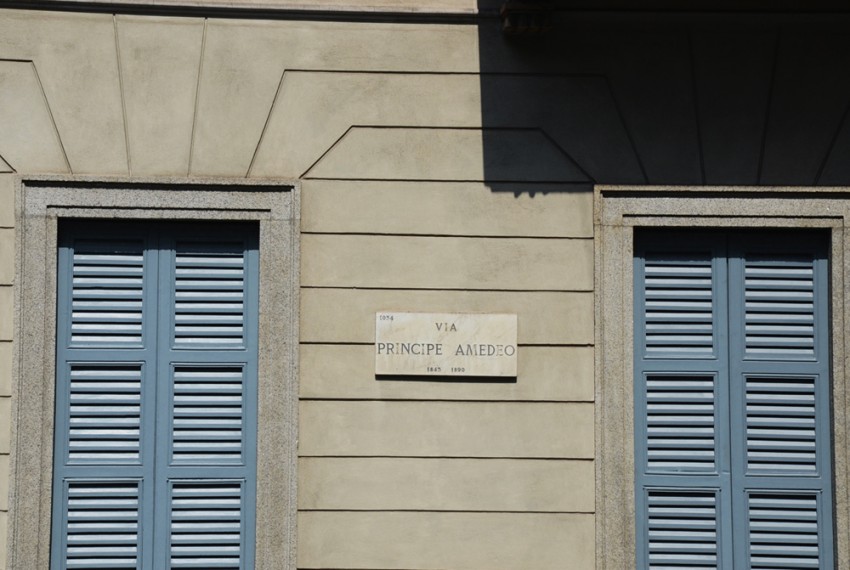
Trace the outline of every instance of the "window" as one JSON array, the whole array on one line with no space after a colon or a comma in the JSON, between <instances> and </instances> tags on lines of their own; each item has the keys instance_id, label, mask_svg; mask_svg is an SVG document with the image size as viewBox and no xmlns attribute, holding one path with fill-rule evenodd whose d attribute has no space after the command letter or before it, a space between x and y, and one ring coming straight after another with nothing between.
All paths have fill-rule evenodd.
<instances>
[{"instance_id":1,"label":"window","mask_svg":"<svg viewBox=\"0 0 850 570\"><path fill-rule=\"evenodd\" d=\"M831 448L828 238L823 232L670 231L656 230L635 233L634 276L634 405L636 552L638 568L832 568L834 564Z\"/></svg>"},{"instance_id":2,"label":"window","mask_svg":"<svg viewBox=\"0 0 850 570\"><path fill-rule=\"evenodd\" d=\"M53 568L253 568L255 486L256 482L258 263L256 226L240 224L88 223L65 222L60 229L58 269L57 368L53 503Z\"/></svg>"},{"instance_id":3,"label":"window","mask_svg":"<svg viewBox=\"0 0 850 570\"><path fill-rule=\"evenodd\" d=\"M298 321L298 185L290 181L145 179L94 181L82 177L21 178L18 195L18 242L20 261L16 278L16 373L11 472L15 493L10 497L8 567L47 568L73 554L78 568L168 568L168 564L190 568L295 568ZM142 260L142 306L112 305L113 312L73 306L74 287L67 282L75 246L97 264L110 266L99 250L107 240L117 240L116 273ZM240 256L246 272L244 327L240 333L229 307L177 304L176 298L196 285L178 280L177 269L214 258L232 263ZM103 491L102 481L126 503L110 505L138 510L140 534L98 531L70 537L66 509L99 507L76 500ZM138 442L131 427L114 435L98 427L98 414L84 432L68 430L73 414L95 412L74 407L82 387L82 395L119 408L133 422L132 398L139 397ZM209 389L210 417L241 397L243 430L190 428L182 421L193 414L189 392ZM200 505L201 499L219 515L242 519L214 538L208 532L182 534L167 521L182 517L207 517L203 509L177 512L184 506ZM213 561L196 559L199 551L210 553L209 542L222 547ZM231 247L240 242L246 249L240 254ZM129 554L129 562L109 560ZM110 395L100 400L98 390Z\"/></svg>"}]
</instances>

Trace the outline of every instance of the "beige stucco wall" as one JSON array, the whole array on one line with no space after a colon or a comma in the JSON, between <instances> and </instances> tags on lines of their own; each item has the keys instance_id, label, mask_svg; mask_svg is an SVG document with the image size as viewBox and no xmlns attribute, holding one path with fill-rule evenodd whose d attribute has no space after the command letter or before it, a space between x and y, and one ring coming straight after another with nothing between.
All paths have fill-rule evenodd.
<instances>
[{"instance_id":1,"label":"beige stucco wall","mask_svg":"<svg viewBox=\"0 0 850 570\"><path fill-rule=\"evenodd\" d=\"M577 568L593 568L593 335L591 195L579 193L520 194L494 193L483 183L322 181L306 180L303 185L301 409L299 491L299 565L308 568L362 567L369 568L562 568L567 560ZM520 370L516 384L375 381L371 344L374 340L374 312L380 310L515 312L519 315ZM429 146L418 150L428 159Z\"/></svg>"},{"instance_id":2,"label":"beige stucco wall","mask_svg":"<svg viewBox=\"0 0 850 570\"><path fill-rule=\"evenodd\" d=\"M475 25L236 20L0 11L0 171L118 176L268 177L302 180L298 565L302 568L564 568L592 568L594 553L593 337L592 193L562 181L587 180L540 129L545 112L512 117L523 130L483 130L479 44L484 41ZM516 383L486 383L376 381L372 358L375 311L513 312L519 315L519 375ZM6 522L9 439L13 262L12 174L0 175L0 525ZM523 70L494 29L493 49L504 50L503 71ZM5 552L6 531L0 528L0 552ZM522 81L506 75L507 88Z\"/></svg>"},{"instance_id":3,"label":"beige stucco wall","mask_svg":"<svg viewBox=\"0 0 850 570\"><path fill-rule=\"evenodd\" d=\"M847 16L631 14L566 13L548 37L505 39L495 18L418 21L408 13L404 23L335 16L336 20L173 17L14 10L0 10L0 526L6 522L13 329L13 177L48 173L99 178L166 177L171 180L237 178L300 181L301 216L299 516L298 565L304 568L593 568L595 514L594 476L603 440L594 441L594 389L604 385L594 378L594 288L594 252L605 251L593 229L591 183L850 185L850 143ZM519 375L516 383L376 381L373 373L374 312L383 310L516 313L519 317ZM628 261L598 254L597 275L623 270ZM605 513L627 512L632 504L611 493ZM608 470L620 489L631 489L627 469ZM458 13L484 4L464 1L454 5ZM628 432L628 415L613 414ZM759 204L746 224L766 210ZM397 10L421 4L403 0ZM0 554L7 536L0 527Z\"/></svg>"},{"instance_id":4,"label":"beige stucco wall","mask_svg":"<svg viewBox=\"0 0 850 570\"><path fill-rule=\"evenodd\" d=\"M11 401L12 390L13 326L14 300L13 291L15 268L14 206L14 177L9 174L0 174L0 546L0 568L6 568L6 550L5 546L8 518L9 472Z\"/></svg>"}]
</instances>

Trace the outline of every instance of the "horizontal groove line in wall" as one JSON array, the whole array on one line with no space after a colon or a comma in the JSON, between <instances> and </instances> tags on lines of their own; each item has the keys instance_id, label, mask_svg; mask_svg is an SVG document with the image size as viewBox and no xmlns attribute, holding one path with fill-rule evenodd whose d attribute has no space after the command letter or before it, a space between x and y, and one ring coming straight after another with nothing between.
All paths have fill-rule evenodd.
<instances>
[{"instance_id":1,"label":"horizontal groove line in wall","mask_svg":"<svg viewBox=\"0 0 850 570\"><path fill-rule=\"evenodd\" d=\"M363 570L363 568L339 568L337 567L329 568L326 566L299 566L297 570ZM420 568L378 568L374 570L423 570ZM455 570L452 568L430 568L427 570Z\"/></svg>"},{"instance_id":2,"label":"horizontal groove line in wall","mask_svg":"<svg viewBox=\"0 0 850 570\"><path fill-rule=\"evenodd\" d=\"M321 397L310 396L306 397L299 397L300 402L373 402L396 403L429 403L490 404L593 404L595 400L539 400L515 399L511 400L503 399L467 399L449 398L443 399L431 397L421 399L408 397L400 398L387 397L383 398L329 397ZM516 384L512 382L490 382L484 381L457 382L465 385L478 383L487 385L498 384ZM451 381L437 381L441 384L451 384Z\"/></svg>"},{"instance_id":3,"label":"horizontal groove line in wall","mask_svg":"<svg viewBox=\"0 0 850 570\"><path fill-rule=\"evenodd\" d=\"M605 74L597 73L551 72L496 71L454 71L450 70L444 71L422 70L386 70L350 69L287 68L287 73L346 74L375 75L435 75L440 76L445 75L479 77L508 77L531 78L537 77L546 78L584 78L605 79ZM477 130L482 127L445 127L443 128L472 129ZM380 125L353 125L360 127L380 128ZM434 128L426 126L410 126L405 128ZM504 130L512 128L509 126L492 127ZM529 130L527 126L517 126L516 129Z\"/></svg>"},{"instance_id":4,"label":"horizontal groove line in wall","mask_svg":"<svg viewBox=\"0 0 850 570\"><path fill-rule=\"evenodd\" d=\"M587 343L565 343L551 344L535 343L533 344L519 343L516 345L520 348L592 348L595 344ZM374 346L375 342L357 342L335 341L300 341L300 345L322 346L320 345L337 346Z\"/></svg>"},{"instance_id":5,"label":"horizontal groove line in wall","mask_svg":"<svg viewBox=\"0 0 850 570\"><path fill-rule=\"evenodd\" d=\"M361 129L392 130L450 130L477 131L481 130L488 131L517 131L532 132L541 130L539 126L506 125L459 126L450 124L434 125L384 124L371 123L353 123L350 128ZM540 181L528 180L524 180L519 182L533 183L537 183ZM480 182L493 182L494 180L487 179Z\"/></svg>"},{"instance_id":6,"label":"horizontal groove line in wall","mask_svg":"<svg viewBox=\"0 0 850 570\"><path fill-rule=\"evenodd\" d=\"M538 181L502 179L480 180L482 179L426 179L404 178L336 178L304 176L304 180L326 181L349 182L409 182L456 183L504 184L548 185L560 185L591 186L595 183L590 180L552 180ZM437 128L429 127L434 130L438 130ZM474 130L487 130L475 128ZM406 129L409 127L397 127ZM453 127L452 130L458 130Z\"/></svg>"},{"instance_id":7,"label":"horizontal groove line in wall","mask_svg":"<svg viewBox=\"0 0 850 570\"><path fill-rule=\"evenodd\" d=\"M478 403L501 404L505 403L532 404L542 403L549 404L594 404L594 400L512 400L502 399L480 400L466 400L455 398L442 399L431 397L420 399L412 399L409 397L400 398L386 397L381 399L357 398L318 397L311 396L309 397L299 397L299 402L373 402L396 403L408 402L413 403Z\"/></svg>"},{"instance_id":8,"label":"horizontal groove line in wall","mask_svg":"<svg viewBox=\"0 0 850 570\"><path fill-rule=\"evenodd\" d=\"M398 403L406 402L417 403L461 403L465 404L488 403L533 404L568 404L572 403L587 404L593 404L594 400L521 400L487 399L435 398L431 397L425 398L413 398L409 397L399 398L339 397L323 397L307 396L309 397L298 397L301 402L314 401L365 402L381 402L390 401ZM483 380L468 381L468 384L515 384L515 382L500 381L490 382ZM408 380L413 383L419 380ZM375 380L380 383L385 380ZM423 377L426 382L428 377ZM441 384L451 382L440 382ZM405 379L400 381L409 381Z\"/></svg>"},{"instance_id":9,"label":"horizontal groove line in wall","mask_svg":"<svg viewBox=\"0 0 850 570\"><path fill-rule=\"evenodd\" d=\"M363 286L316 285L303 285L299 286L302 290L307 289L349 290L376 291L424 291L447 292L459 292L482 293L492 292L497 293L594 293L593 289L566 289L562 290L550 289L502 289L448 288L424 287L420 288L408 287L385 287Z\"/></svg>"},{"instance_id":10,"label":"horizontal groove line in wall","mask_svg":"<svg viewBox=\"0 0 850 570\"><path fill-rule=\"evenodd\" d=\"M557 240L566 241L594 241L594 236L540 236L518 235L492 235L470 234L443 234L409 233L371 232L348 232L342 231L338 232L324 231L301 231L302 235L350 236L393 237L437 238L480 239L491 239L495 240L512 239L551 241Z\"/></svg>"},{"instance_id":11,"label":"horizontal groove line in wall","mask_svg":"<svg viewBox=\"0 0 850 570\"><path fill-rule=\"evenodd\" d=\"M299 508L298 513L315 512L342 513L436 513L459 514L519 514L552 515L575 514L582 515L594 515L596 511L527 511L505 510L464 510L442 509L318 509L314 508L306 509Z\"/></svg>"},{"instance_id":12,"label":"horizontal groove line in wall","mask_svg":"<svg viewBox=\"0 0 850 570\"><path fill-rule=\"evenodd\" d=\"M373 342L345 342L341 341L337 342L313 341L300 341L299 345L316 345L339 346L373 346L376 344Z\"/></svg>"},{"instance_id":13,"label":"horizontal groove line in wall","mask_svg":"<svg viewBox=\"0 0 850 570\"><path fill-rule=\"evenodd\" d=\"M595 458L577 457L527 457L505 456L419 456L397 455L299 455L298 459L416 459L429 460L433 459L450 460L504 460L527 461L580 461L593 462Z\"/></svg>"}]
</instances>

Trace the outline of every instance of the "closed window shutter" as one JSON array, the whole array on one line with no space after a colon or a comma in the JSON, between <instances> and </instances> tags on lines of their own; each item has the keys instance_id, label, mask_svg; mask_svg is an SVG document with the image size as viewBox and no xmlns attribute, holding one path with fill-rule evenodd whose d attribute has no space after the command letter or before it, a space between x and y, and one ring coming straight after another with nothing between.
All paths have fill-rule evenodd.
<instances>
[{"instance_id":1,"label":"closed window shutter","mask_svg":"<svg viewBox=\"0 0 850 570\"><path fill-rule=\"evenodd\" d=\"M834 568L833 537L830 406L830 379L828 310L829 288L825 238L814 234L793 235L743 235L729 242L730 362L733 401L738 405L731 428L733 486L737 500L733 501L735 525L747 539L736 554L737 565L755 569L786 568Z\"/></svg>"},{"instance_id":2,"label":"closed window shutter","mask_svg":"<svg viewBox=\"0 0 850 570\"><path fill-rule=\"evenodd\" d=\"M161 325L159 374L170 379L165 405L160 410L160 430L165 435L158 440L157 482L160 495L168 498L168 509L162 509L157 519L158 536L166 536L168 543L159 562L162 568L227 569L253 568L255 474L256 466L256 362L258 299L258 258L253 235L230 232L203 236L194 231L174 232L160 262L160 289L171 297L162 304L174 308Z\"/></svg>"},{"instance_id":3,"label":"closed window shutter","mask_svg":"<svg viewBox=\"0 0 850 570\"><path fill-rule=\"evenodd\" d=\"M723 523L731 514L722 500L729 491L729 478L721 472L728 449L723 440L723 424L728 418L727 374L721 365L726 356L725 302L720 293L726 285L726 267L719 260L722 249L711 235L645 237L637 241L635 263L635 409L637 541L638 567L656 570L680 567L720 568L730 555L723 539Z\"/></svg>"},{"instance_id":4,"label":"closed window shutter","mask_svg":"<svg viewBox=\"0 0 850 570\"><path fill-rule=\"evenodd\" d=\"M62 227L58 262L57 367L52 555L50 567L87 569L252 568L255 506L258 265L256 234L250 226L237 225L200 227L171 224L67 224Z\"/></svg>"},{"instance_id":5,"label":"closed window shutter","mask_svg":"<svg viewBox=\"0 0 850 570\"><path fill-rule=\"evenodd\" d=\"M85 231L74 223L60 234L58 263L56 397L53 496L52 569L127 568L144 569L144 552L152 546L153 470L155 335L156 252L150 234L141 226L128 227L120 234L113 234L107 225L102 232Z\"/></svg>"},{"instance_id":6,"label":"closed window shutter","mask_svg":"<svg viewBox=\"0 0 850 570\"><path fill-rule=\"evenodd\" d=\"M828 274L824 236L806 233L793 234L732 232L660 232L637 235L635 255L635 411L637 546L638 568L832 568L832 514L829 407ZM678 303L663 306L662 320L655 307L661 295ZM657 341L659 327L665 327L663 351ZM695 303L710 297L710 309ZM659 520L659 511L671 515Z\"/></svg>"}]
</instances>

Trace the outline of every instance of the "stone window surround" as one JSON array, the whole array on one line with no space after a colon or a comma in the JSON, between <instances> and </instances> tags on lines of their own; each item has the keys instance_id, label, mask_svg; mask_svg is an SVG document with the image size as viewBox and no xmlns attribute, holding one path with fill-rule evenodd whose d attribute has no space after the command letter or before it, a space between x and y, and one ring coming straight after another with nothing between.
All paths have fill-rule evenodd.
<instances>
[{"instance_id":1,"label":"stone window surround","mask_svg":"<svg viewBox=\"0 0 850 570\"><path fill-rule=\"evenodd\" d=\"M836 569L850 570L850 536L841 529L850 528L850 483L848 443L850 396L846 383L850 372L850 361L845 361L846 345L844 326L850 306L850 246L850 188L665 186L596 186L594 190L596 362L595 414L596 428L596 570L618 570L635 566L635 553L633 347L633 230L638 227L749 228L822 228L830 231L830 308L834 499L835 503Z\"/></svg>"},{"instance_id":2,"label":"stone window surround","mask_svg":"<svg viewBox=\"0 0 850 570\"><path fill-rule=\"evenodd\" d=\"M15 208L17 221L14 359L8 560L9 568L48 568L50 551L55 370L56 252L58 221L63 218L205 221L224 220L257 221L260 235L260 282L258 440L256 542L256 568L295 568L296 517L298 317L300 185L292 180L205 179L176 178L118 178L67 176L18 176Z\"/></svg>"}]
</instances>

